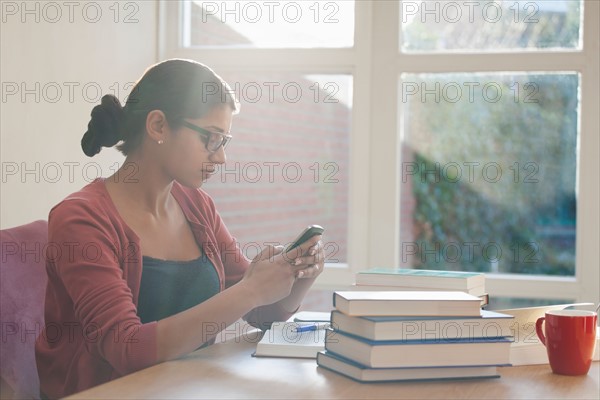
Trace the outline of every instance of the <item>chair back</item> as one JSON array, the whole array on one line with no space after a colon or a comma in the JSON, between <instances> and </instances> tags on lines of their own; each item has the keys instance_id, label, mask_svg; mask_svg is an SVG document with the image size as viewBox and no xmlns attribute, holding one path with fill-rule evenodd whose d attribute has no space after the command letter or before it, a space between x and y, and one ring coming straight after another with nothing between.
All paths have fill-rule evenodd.
<instances>
[{"instance_id":1,"label":"chair back","mask_svg":"<svg viewBox=\"0 0 600 400\"><path fill-rule=\"evenodd\" d=\"M35 359L35 342L44 324L44 302L47 280L45 265L45 255L48 239L48 226L46 220L39 220L28 224L0 231L0 308L1 330L0 353L0 376L2 380L2 398L39 398L39 379Z\"/></svg>"}]
</instances>

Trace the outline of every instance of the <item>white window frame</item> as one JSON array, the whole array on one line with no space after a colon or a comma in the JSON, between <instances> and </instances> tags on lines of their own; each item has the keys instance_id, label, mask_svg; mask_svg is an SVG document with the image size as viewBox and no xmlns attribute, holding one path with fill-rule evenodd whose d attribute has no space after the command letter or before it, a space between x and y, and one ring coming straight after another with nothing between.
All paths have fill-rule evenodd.
<instances>
[{"instance_id":1,"label":"white window frame","mask_svg":"<svg viewBox=\"0 0 600 400\"><path fill-rule=\"evenodd\" d=\"M317 74L335 73L352 74L354 81L350 157L350 175L348 229L348 264L329 264L315 285L322 289L340 289L354 282L354 272L371 267L391 267L399 265L400 247L400 123L404 118L398 99L398 88L401 73L435 73L517 71L578 71L581 75L579 124L580 128L577 188L576 273L573 277L536 276L513 274L487 274L486 287L491 296L504 297L570 299L600 303L600 230L599 162L600 102L598 96L600 85L599 43L600 31L596 18L600 10L600 2L585 0L583 18L583 48L578 50L521 52L409 54L399 52L400 3L396 1L373 1L357 0L355 12L355 43L353 48L337 49L267 49L183 48L181 34L180 3L175 1L159 1L158 59L177 57L195 59L207 64L217 71L232 69L243 59L245 71L272 69Z\"/></svg>"}]
</instances>

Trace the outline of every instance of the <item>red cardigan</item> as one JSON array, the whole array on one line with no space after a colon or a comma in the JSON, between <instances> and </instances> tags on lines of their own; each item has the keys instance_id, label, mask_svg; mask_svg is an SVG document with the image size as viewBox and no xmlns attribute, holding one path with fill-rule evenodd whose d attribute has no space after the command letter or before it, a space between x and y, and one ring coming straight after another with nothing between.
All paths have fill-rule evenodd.
<instances>
[{"instance_id":1,"label":"red cardigan","mask_svg":"<svg viewBox=\"0 0 600 400\"><path fill-rule=\"evenodd\" d=\"M49 216L48 243L46 254L46 264L48 283L45 301L45 325L36 343L36 359L42 393L51 398L61 397L86 389L157 363L157 322L141 324L136 312L142 269L142 257L139 238L122 220L106 189L103 179L98 179L72 194L52 209ZM184 212L197 242L213 264L218 274L222 290L241 280L249 264L221 219L211 198L200 189L189 189L174 182L172 193ZM260 316L271 317L278 314L277 319L286 319L291 315L271 306L257 308L243 318L256 326L268 320Z\"/></svg>"}]
</instances>

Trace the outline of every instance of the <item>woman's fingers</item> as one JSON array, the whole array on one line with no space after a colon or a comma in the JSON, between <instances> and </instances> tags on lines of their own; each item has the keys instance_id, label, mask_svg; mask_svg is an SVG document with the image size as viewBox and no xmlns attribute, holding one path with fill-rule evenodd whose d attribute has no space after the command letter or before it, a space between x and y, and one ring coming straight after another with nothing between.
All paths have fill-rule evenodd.
<instances>
[{"instance_id":1,"label":"woman's fingers","mask_svg":"<svg viewBox=\"0 0 600 400\"><path fill-rule=\"evenodd\" d=\"M312 278L318 276L322 272L324 265L324 251L321 242L317 242L308 252L308 256L297 257L292 264L297 278Z\"/></svg>"},{"instance_id":2,"label":"woman's fingers","mask_svg":"<svg viewBox=\"0 0 600 400\"><path fill-rule=\"evenodd\" d=\"M299 278L314 278L318 276L322 271L322 268L317 264L308 267L300 270L296 273L296 277Z\"/></svg>"},{"instance_id":3,"label":"woman's fingers","mask_svg":"<svg viewBox=\"0 0 600 400\"><path fill-rule=\"evenodd\" d=\"M315 235L308 240L297 247L293 249L288 252L284 253L284 256L289 263L294 264L296 259L303 256L308 254L311 249L317 246L321 239L323 235Z\"/></svg>"},{"instance_id":4,"label":"woman's fingers","mask_svg":"<svg viewBox=\"0 0 600 400\"><path fill-rule=\"evenodd\" d=\"M272 259L274 256L280 254L283 250L283 246L278 246L266 245L266 247L262 249L260 253L256 255L252 261L254 263L264 260Z\"/></svg>"},{"instance_id":5,"label":"woman's fingers","mask_svg":"<svg viewBox=\"0 0 600 400\"><path fill-rule=\"evenodd\" d=\"M296 266L300 266L304 268L311 265L322 263L324 260L324 254L323 247L320 241L308 249L306 255L296 257L292 260L290 260L290 264Z\"/></svg>"}]
</instances>

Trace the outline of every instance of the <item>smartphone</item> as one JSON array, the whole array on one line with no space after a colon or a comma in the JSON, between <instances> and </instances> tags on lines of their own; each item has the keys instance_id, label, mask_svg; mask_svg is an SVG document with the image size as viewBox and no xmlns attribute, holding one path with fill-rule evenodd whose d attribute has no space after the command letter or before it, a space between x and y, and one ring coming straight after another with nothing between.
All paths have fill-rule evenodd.
<instances>
[{"instance_id":1,"label":"smartphone","mask_svg":"<svg viewBox=\"0 0 600 400\"><path fill-rule=\"evenodd\" d=\"M301 232L298 236L285 250L285 252L288 252L299 246L308 240L313 236L322 234L324 231L324 227L317 225L310 225Z\"/></svg>"}]
</instances>

